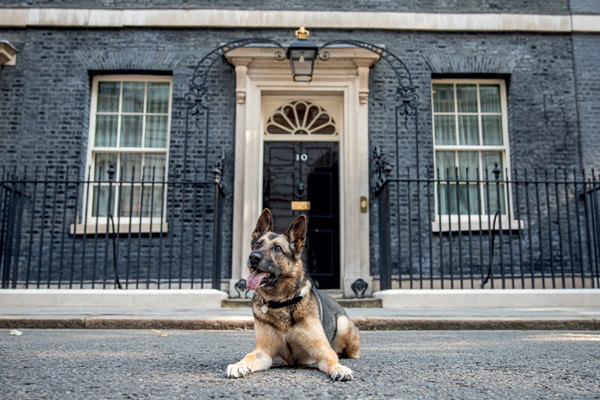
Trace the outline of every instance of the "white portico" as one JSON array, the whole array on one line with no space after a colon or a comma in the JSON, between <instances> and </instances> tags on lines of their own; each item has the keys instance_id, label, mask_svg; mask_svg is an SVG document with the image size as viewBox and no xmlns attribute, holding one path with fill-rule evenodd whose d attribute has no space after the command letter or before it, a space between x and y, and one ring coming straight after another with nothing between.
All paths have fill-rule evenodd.
<instances>
[{"instance_id":1,"label":"white portico","mask_svg":"<svg viewBox=\"0 0 600 400\"><path fill-rule=\"evenodd\" d=\"M365 49L346 47L328 49L330 60L316 62L313 81L309 84L291 82L289 63L275 59L276 48L260 47L243 47L227 52L226 57L236 70L236 113L234 203L232 249L232 273L230 285L230 295L235 295L234 283L247 277L246 260L250 250L250 235L263 206L263 165L265 134L265 120L273 107L296 100L309 101L327 109L338 120L339 136L335 139L315 139L339 141L339 219L340 279L339 286L347 297L354 296L350 286L356 279L363 278L369 285L369 294L372 288L369 264L369 220L368 209L361 208L361 197L368 200L369 192L368 112L368 79L369 69L380 57Z\"/></svg>"}]
</instances>

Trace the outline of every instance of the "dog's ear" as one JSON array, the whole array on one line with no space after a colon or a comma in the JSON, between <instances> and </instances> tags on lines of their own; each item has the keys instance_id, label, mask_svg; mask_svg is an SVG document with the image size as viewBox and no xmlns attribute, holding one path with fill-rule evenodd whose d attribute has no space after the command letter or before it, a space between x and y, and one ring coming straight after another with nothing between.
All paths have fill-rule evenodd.
<instances>
[{"instance_id":1,"label":"dog's ear","mask_svg":"<svg viewBox=\"0 0 600 400\"><path fill-rule=\"evenodd\" d=\"M271 213L269 209L265 208L258 219L256 226L252 234L252 241L256 240L265 233L273 230L273 218Z\"/></svg>"},{"instance_id":2,"label":"dog's ear","mask_svg":"<svg viewBox=\"0 0 600 400\"><path fill-rule=\"evenodd\" d=\"M304 245L306 239L307 225L307 220L305 215L300 215L292 222L287 230L284 234L288 239L292 245L293 249L296 253L300 253L301 250Z\"/></svg>"}]
</instances>

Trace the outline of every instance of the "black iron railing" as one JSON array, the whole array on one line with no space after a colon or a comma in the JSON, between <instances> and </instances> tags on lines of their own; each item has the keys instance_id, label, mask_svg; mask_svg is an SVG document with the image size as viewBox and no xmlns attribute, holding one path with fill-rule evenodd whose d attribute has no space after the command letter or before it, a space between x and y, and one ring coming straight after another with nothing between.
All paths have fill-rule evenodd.
<instances>
[{"instance_id":1,"label":"black iron railing","mask_svg":"<svg viewBox=\"0 0 600 400\"><path fill-rule=\"evenodd\" d=\"M214 179L208 181L188 172L186 180L169 179L153 170L136 175L134 170L130 176L140 176L133 180L114 180L114 169L103 172L97 171L98 179L82 178L79 169L48 168L31 171L4 171L0 183L0 274L3 288L197 288L210 287L220 289L222 270L222 234L224 193L221 183L221 169L218 165L213 171Z\"/></svg>"},{"instance_id":2,"label":"black iron railing","mask_svg":"<svg viewBox=\"0 0 600 400\"><path fill-rule=\"evenodd\" d=\"M469 178L469 171L436 171L429 169L420 172L407 169L397 178L386 178L392 171L381 159L378 167L379 177L376 183L376 199L374 212L378 213L378 229L374 232L376 261L382 289L401 288L600 288L600 182L594 172L558 170L548 171L501 171L498 167L483 174L486 178ZM471 176L479 177L478 171L472 171Z\"/></svg>"}]
</instances>

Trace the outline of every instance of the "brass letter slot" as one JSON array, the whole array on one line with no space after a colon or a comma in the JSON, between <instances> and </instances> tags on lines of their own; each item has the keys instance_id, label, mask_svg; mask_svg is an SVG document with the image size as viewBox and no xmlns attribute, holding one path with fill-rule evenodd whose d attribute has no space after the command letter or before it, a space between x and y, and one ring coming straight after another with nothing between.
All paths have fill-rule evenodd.
<instances>
[{"instance_id":1,"label":"brass letter slot","mask_svg":"<svg viewBox=\"0 0 600 400\"><path fill-rule=\"evenodd\" d=\"M311 206L310 201L291 201L291 210L298 211L305 211L310 210Z\"/></svg>"}]
</instances>

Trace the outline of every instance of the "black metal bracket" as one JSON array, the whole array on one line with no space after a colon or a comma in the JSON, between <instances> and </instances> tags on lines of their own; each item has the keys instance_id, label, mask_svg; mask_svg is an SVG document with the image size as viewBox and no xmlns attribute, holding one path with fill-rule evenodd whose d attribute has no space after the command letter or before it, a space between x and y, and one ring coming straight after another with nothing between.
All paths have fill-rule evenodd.
<instances>
[{"instance_id":1,"label":"black metal bracket","mask_svg":"<svg viewBox=\"0 0 600 400\"><path fill-rule=\"evenodd\" d=\"M214 177L214 181L218 186L222 188L222 179L224 166L225 158L225 153L223 149L221 153L221 154L217 160L211 172L213 173Z\"/></svg>"},{"instance_id":2,"label":"black metal bracket","mask_svg":"<svg viewBox=\"0 0 600 400\"><path fill-rule=\"evenodd\" d=\"M366 42L350 39L343 39L341 40L334 40L326 43L318 48L318 57L323 61L329 60L332 55L325 49L337 46L352 46L365 49L379 55L382 59L386 61L395 74L397 79L398 85L394 96L394 100L401 103L398 109L399 114L404 117L406 127L409 117L416 116L419 99L416 88L413 84L412 78L409 70L404 62L397 56L383 47Z\"/></svg>"},{"instance_id":3,"label":"black metal bracket","mask_svg":"<svg viewBox=\"0 0 600 400\"><path fill-rule=\"evenodd\" d=\"M207 112L210 108L211 98L209 91L209 73L217 61L233 50L254 45L267 46L276 48L274 56L276 60L282 61L286 59L286 48L281 44L270 39L258 38L248 38L235 40L222 45L212 50L200 60L194 70L188 92L184 95L187 105L187 110L184 140L184 154L183 167L184 177L187 172L187 155L190 126L190 116L196 120L196 129L204 130L205 146L208 150L209 125ZM397 86L395 91L394 100L400 103L396 108L398 114L404 117L405 127L409 117L417 115L419 98L409 70L404 62L396 55L383 47L359 40L349 39L338 39L327 42L318 48L318 58L324 61L329 60L331 56L328 50L336 47L351 46L365 49L379 56L390 66L397 78Z\"/></svg>"},{"instance_id":4,"label":"black metal bracket","mask_svg":"<svg viewBox=\"0 0 600 400\"><path fill-rule=\"evenodd\" d=\"M236 298L243 298L248 298L247 295L249 291L246 286L246 280L244 279L240 279L239 281L235 283L234 287L236 291L238 294ZM242 297L242 291L245 295Z\"/></svg>"},{"instance_id":5,"label":"black metal bracket","mask_svg":"<svg viewBox=\"0 0 600 400\"><path fill-rule=\"evenodd\" d=\"M194 70L191 81L188 93L186 93L185 98L191 111L191 115L197 115L201 108L208 110L211 98L209 94L208 77L210 71L216 62L232 50L243 47L247 47L251 45L269 45L280 49L275 52L275 59L280 60L285 60L285 48L280 44L270 39L258 38L249 38L232 41L215 48L201 59Z\"/></svg>"},{"instance_id":6,"label":"black metal bracket","mask_svg":"<svg viewBox=\"0 0 600 400\"><path fill-rule=\"evenodd\" d=\"M383 151L381 147L375 145L373 156L375 167L376 180L374 189L377 194L385 184L393 169L392 165L387 162L386 156Z\"/></svg>"},{"instance_id":7,"label":"black metal bracket","mask_svg":"<svg viewBox=\"0 0 600 400\"><path fill-rule=\"evenodd\" d=\"M259 38L249 38L229 42L214 49L203 57L196 66L192 75L188 91L184 96L186 103L186 114L184 140L184 151L183 170L184 178L187 173L188 167L188 162L187 158L189 137L193 119L195 122L195 129L203 132L205 146L205 157L207 157L209 147L208 143L210 130L208 116L211 102L209 73L217 61L221 59L229 52L235 49L252 45L272 46L278 48L275 53L275 59L282 60L286 59L285 52L285 48L280 44L272 40ZM205 174L209 172L206 167Z\"/></svg>"},{"instance_id":8,"label":"black metal bracket","mask_svg":"<svg viewBox=\"0 0 600 400\"><path fill-rule=\"evenodd\" d=\"M364 297L369 285L368 284L365 280L364 280L360 278L356 280L351 284L351 288L355 294L357 298L364 298Z\"/></svg>"}]
</instances>

